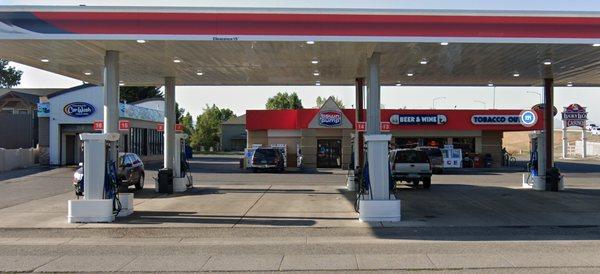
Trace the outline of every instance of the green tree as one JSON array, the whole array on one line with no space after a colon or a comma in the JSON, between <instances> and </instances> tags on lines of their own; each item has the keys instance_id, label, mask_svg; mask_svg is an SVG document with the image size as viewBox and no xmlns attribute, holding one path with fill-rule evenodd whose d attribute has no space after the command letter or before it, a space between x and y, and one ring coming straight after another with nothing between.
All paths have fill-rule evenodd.
<instances>
[{"instance_id":1,"label":"green tree","mask_svg":"<svg viewBox=\"0 0 600 274\"><path fill-rule=\"evenodd\" d=\"M194 149L199 150L201 146L207 148L211 147L215 148L219 145L220 125L221 123L235 116L233 112L229 109L220 109L214 104L211 106L207 105L203 110L203 113L197 117L196 124L191 140L191 144Z\"/></svg>"},{"instance_id":2,"label":"green tree","mask_svg":"<svg viewBox=\"0 0 600 274\"><path fill-rule=\"evenodd\" d=\"M119 91L120 93L120 101L124 101L128 103L132 103L138 101L149 98L163 98L163 94L159 87L149 86L141 87L120 87Z\"/></svg>"},{"instance_id":3,"label":"green tree","mask_svg":"<svg viewBox=\"0 0 600 274\"><path fill-rule=\"evenodd\" d=\"M270 110L287 109L303 109L302 103L298 96L295 92L288 94L287 92L281 93L281 92L268 99L266 104L266 108Z\"/></svg>"},{"instance_id":4,"label":"green tree","mask_svg":"<svg viewBox=\"0 0 600 274\"><path fill-rule=\"evenodd\" d=\"M21 78L22 74L22 71L18 70L14 67L8 66L9 62L10 61L6 60L0 59L0 88L8 88L19 85L20 83Z\"/></svg>"},{"instance_id":5,"label":"green tree","mask_svg":"<svg viewBox=\"0 0 600 274\"><path fill-rule=\"evenodd\" d=\"M187 113L186 112L184 108L180 108L177 102L175 103L176 117L176 123L182 123L183 113ZM189 113L188 114L189 116Z\"/></svg>"},{"instance_id":6,"label":"green tree","mask_svg":"<svg viewBox=\"0 0 600 274\"><path fill-rule=\"evenodd\" d=\"M187 111L186 115L182 116L180 120L180 122L184 127L184 134L185 132L188 136L187 142L189 145L192 136L194 132L193 118L191 114L188 112Z\"/></svg>"},{"instance_id":7,"label":"green tree","mask_svg":"<svg viewBox=\"0 0 600 274\"><path fill-rule=\"evenodd\" d=\"M333 98L333 99L340 109L341 108L345 108L345 106L342 101L342 100L334 96L331 96L327 98L319 96L316 98L316 102L317 108L318 108L322 107L325 102L326 102L328 98Z\"/></svg>"}]
</instances>

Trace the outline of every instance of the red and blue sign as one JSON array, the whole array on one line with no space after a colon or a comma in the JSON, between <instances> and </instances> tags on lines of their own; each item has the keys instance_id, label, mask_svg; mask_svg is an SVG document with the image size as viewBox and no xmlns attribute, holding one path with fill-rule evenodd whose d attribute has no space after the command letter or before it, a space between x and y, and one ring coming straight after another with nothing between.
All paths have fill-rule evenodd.
<instances>
[{"instance_id":1,"label":"red and blue sign","mask_svg":"<svg viewBox=\"0 0 600 274\"><path fill-rule=\"evenodd\" d=\"M342 123L342 112L329 111L327 112L323 112L319 113L319 125L327 127L336 127L341 125Z\"/></svg>"},{"instance_id":2,"label":"red and blue sign","mask_svg":"<svg viewBox=\"0 0 600 274\"><path fill-rule=\"evenodd\" d=\"M86 117L92 115L95 111L95 107L92 105L88 103L82 102L74 102L66 105L63 109L64 113L69 116L73 117L78 118Z\"/></svg>"},{"instance_id":3,"label":"red and blue sign","mask_svg":"<svg viewBox=\"0 0 600 274\"><path fill-rule=\"evenodd\" d=\"M586 108L578 104L572 104L564 108L562 115L562 119L566 127L570 127L574 126L577 127L585 128L587 120L587 113Z\"/></svg>"}]
</instances>

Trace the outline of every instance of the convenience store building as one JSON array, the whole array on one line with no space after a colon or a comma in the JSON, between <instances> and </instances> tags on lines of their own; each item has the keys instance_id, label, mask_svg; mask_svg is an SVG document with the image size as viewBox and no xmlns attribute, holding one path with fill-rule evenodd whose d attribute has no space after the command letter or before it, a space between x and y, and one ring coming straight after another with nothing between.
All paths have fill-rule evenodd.
<instances>
[{"instance_id":1,"label":"convenience store building","mask_svg":"<svg viewBox=\"0 0 600 274\"><path fill-rule=\"evenodd\" d=\"M478 155L482 157L489 153L492 159L492 167L501 166L503 157L502 146L503 133L509 131L526 131L539 130L544 126L541 112L537 114L539 118L535 125L527 127L520 123L521 109L473 109L465 110L443 109L381 109L381 122L389 122L391 127L388 133L392 135L390 148L413 148L419 146L430 146L442 148L449 145L456 149L461 149L463 157ZM353 138L356 128L356 109L340 109L333 101L328 100L321 109L273 110L247 110L246 127L248 134L248 147L286 144L287 150L288 167L295 167L298 154L302 154L302 166L310 168L347 168L351 160Z\"/></svg>"}]
</instances>

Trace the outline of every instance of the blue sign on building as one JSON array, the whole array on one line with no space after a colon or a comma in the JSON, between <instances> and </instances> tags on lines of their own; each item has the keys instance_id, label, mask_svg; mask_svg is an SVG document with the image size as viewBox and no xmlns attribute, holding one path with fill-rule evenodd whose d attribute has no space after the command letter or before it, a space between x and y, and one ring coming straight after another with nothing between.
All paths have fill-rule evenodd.
<instances>
[{"instance_id":1,"label":"blue sign on building","mask_svg":"<svg viewBox=\"0 0 600 274\"><path fill-rule=\"evenodd\" d=\"M95 107L92 105L88 103L82 102L74 102L66 105L63 109L64 113L69 116L78 118L85 117L92 115L95 111Z\"/></svg>"},{"instance_id":2,"label":"blue sign on building","mask_svg":"<svg viewBox=\"0 0 600 274\"><path fill-rule=\"evenodd\" d=\"M391 124L398 125L441 125L446 124L448 120L446 115L440 114L395 114L390 117Z\"/></svg>"}]
</instances>

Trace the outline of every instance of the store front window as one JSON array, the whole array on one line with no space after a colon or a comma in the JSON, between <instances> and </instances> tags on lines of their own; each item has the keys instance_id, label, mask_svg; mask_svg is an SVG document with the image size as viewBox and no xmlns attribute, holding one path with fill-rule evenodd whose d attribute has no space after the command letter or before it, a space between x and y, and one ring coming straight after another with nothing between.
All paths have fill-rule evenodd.
<instances>
[{"instance_id":1,"label":"store front window","mask_svg":"<svg viewBox=\"0 0 600 274\"><path fill-rule=\"evenodd\" d=\"M458 137L454 137L453 140L453 147L456 149L462 149L463 154L470 153L475 153L476 149L475 150L476 145L475 138L473 137L462 137L464 138Z\"/></svg>"},{"instance_id":2,"label":"store front window","mask_svg":"<svg viewBox=\"0 0 600 274\"><path fill-rule=\"evenodd\" d=\"M163 153L163 134L154 129L136 128L131 128L130 146L131 152L136 154L140 156L159 155Z\"/></svg>"},{"instance_id":3,"label":"store front window","mask_svg":"<svg viewBox=\"0 0 600 274\"><path fill-rule=\"evenodd\" d=\"M340 168L342 163L341 162L341 148L342 148L340 139L318 139L317 142L317 168Z\"/></svg>"},{"instance_id":4,"label":"store front window","mask_svg":"<svg viewBox=\"0 0 600 274\"><path fill-rule=\"evenodd\" d=\"M395 142L396 148L402 149L400 148L414 148L420 145L420 142L419 138L409 138L397 137L395 138Z\"/></svg>"},{"instance_id":5,"label":"store front window","mask_svg":"<svg viewBox=\"0 0 600 274\"><path fill-rule=\"evenodd\" d=\"M446 143L447 143L447 138L423 138L423 146L442 148L443 148Z\"/></svg>"}]
</instances>

